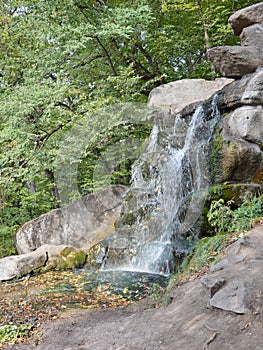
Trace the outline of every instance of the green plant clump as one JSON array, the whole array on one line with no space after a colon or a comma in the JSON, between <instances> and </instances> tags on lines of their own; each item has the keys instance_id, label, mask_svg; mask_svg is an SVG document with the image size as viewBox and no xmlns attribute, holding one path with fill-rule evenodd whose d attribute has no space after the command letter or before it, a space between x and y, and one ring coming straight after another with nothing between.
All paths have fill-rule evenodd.
<instances>
[{"instance_id":1,"label":"green plant clump","mask_svg":"<svg viewBox=\"0 0 263 350\"><path fill-rule=\"evenodd\" d=\"M16 339L26 337L24 336L28 336L29 331L33 328L32 324L23 324L18 326L14 325L4 325L0 327L0 343L7 343L14 342Z\"/></svg>"},{"instance_id":2,"label":"green plant clump","mask_svg":"<svg viewBox=\"0 0 263 350\"><path fill-rule=\"evenodd\" d=\"M255 221L263 215L263 197L262 195L258 197L254 196L251 200L248 196L245 197L241 206L235 209L230 208L234 201L228 201L225 205L225 201L222 198L212 201L207 215L208 220L210 224L216 231L214 236L210 237L205 237L197 241L193 247L191 253L186 257L178 268L177 272L172 277L166 290L165 297L167 297L176 284L177 285L203 273L204 267L208 267L219 261L226 247L237 239L240 233L250 229Z\"/></svg>"},{"instance_id":3,"label":"green plant clump","mask_svg":"<svg viewBox=\"0 0 263 350\"><path fill-rule=\"evenodd\" d=\"M218 200L212 202L209 210L207 215L208 221L212 227L214 227L217 232L237 232L245 231L249 230L252 226L255 219L261 216L263 212L263 196L256 197L255 195L251 200L246 196L241 206L236 209L231 209L231 205L234 201L228 201L225 205L225 202L222 198Z\"/></svg>"}]
</instances>

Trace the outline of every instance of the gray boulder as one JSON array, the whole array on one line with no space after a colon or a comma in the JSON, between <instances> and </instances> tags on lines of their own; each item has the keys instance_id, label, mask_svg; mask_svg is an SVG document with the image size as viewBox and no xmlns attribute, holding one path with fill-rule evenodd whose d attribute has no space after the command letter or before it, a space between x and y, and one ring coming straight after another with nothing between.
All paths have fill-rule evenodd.
<instances>
[{"instance_id":1,"label":"gray boulder","mask_svg":"<svg viewBox=\"0 0 263 350\"><path fill-rule=\"evenodd\" d=\"M34 272L46 271L55 268L59 269L74 268L79 268L83 266L85 262L86 258L86 253L83 252L72 247L68 247L64 245L43 245L35 251L25 254L6 257L0 260L0 281L5 281L17 278L20 278Z\"/></svg>"},{"instance_id":2,"label":"gray boulder","mask_svg":"<svg viewBox=\"0 0 263 350\"><path fill-rule=\"evenodd\" d=\"M258 145L263 149L263 106L257 106L256 107L250 106L244 106L239 108L238 108L224 118L224 133L227 134L233 135L237 137Z\"/></svg>"},{"instance_id":3,"label":"gray boulder","mask_svg":"<svg viewBox=\"0 0 263 350\"><path fill-rule=\"evenodd\" d=\"M245 90L241 98L241 100L242 104L249 105L263 105L263 69L258 69L255 75L251 77L250 81L249 81Z\"/></svg>"},{"instance_id":4,"label":"gray boulder","mask_svg":"<svg viewBox=\"0 0 263 350\"><path fill-rule=\"evenodd\" d=\"M246 90L249 83L256 75L256 73L252 73L244 76L241 79L233 81L232 83L227 85L224 87L219 95L218 103L219 105L223 110L227 109L227 110L231 109L232 110L241 106L241 100Z\"/></svg>"},{"instance_id":5,"label":"gray boulder","mask_svg":"<svg viewBox=\"0 0 263 350\"><path fill-rule=\"evenodd\" d=\"M263 50L263 24L255 24L248 27L244 28L240 36L242 46L254 46L258 48L259 50Z\"/></svg>"},{"instance_id":6,"label":"gray boulder","mask_svg":"<svg viewBox=\"0 0 263 350\"><path fill-rule=\"evenodd\" d=\"M230 78L239 78L246 74L254 72L257 68L263 65L263 60L258 49L252 46L223 46L221 47L215 47L208 50L208 57L218 71L224 76Z\"/></svg>"},{"instance_id":7,"label":"gray boulder","mask_svg":"<svg viewBox=\"0 0 263 350\"><path fill-rule=\"evenodd\" d=\"M35 219L23 225L16 234L15 241L17 250L19 254L28 253L36 249L42 245L47 244L59 245L63 244L87 250L114 230L114 224L120 213L121 209L121 199L126 190L125 186L119 186L115 185L103 190L88 195L81 199L74 202L68 206L54 210Z\"/></svg>"},{"instance_id":8,"label":"gray boulder","mask_svg":"<svg viewBox=\"0 0 263 350\"><path fill-rule=\"evenodd\" d=\"M226 311L230 311L234 312L238 314L242 314L245 313L245 302L246 290L242 282L243 281L239 281L233 280L235 281L232 281L228 284L220 289L210 300L210 305L217 308L222 309Z\"/></svg>"},{"instance_id":9,"label":"gray boulder","mask_svg":"<svg viewBox=\"0 0 263 350\"><path fill-rule=\"evenodd\" d=\"M168 110L172 113L177 113L184 109L188 105L196 103L201 102L210 98L214 94L225 86L232 82L233 80L224 78L220 78L213 81L209 81L202 79L184 79L166 84L158 87L152 90L149 96L148 106L152 108L156 108L166 110Z\"/></svg>"},{"instance_id":10,"label":"gray boulder","mask_svg":"<svg viewBox=\"0 0 263 350\"><path fill-rule=\"evenodd\" d=\"M244 28L254 24L259 23L263 24L263 2L260 2L260 3L247 7L236 12L232 15L230 16L229 21L229 22L233 29L235 35L239 36L243 29Z\"/></svg>"}]
</instances>

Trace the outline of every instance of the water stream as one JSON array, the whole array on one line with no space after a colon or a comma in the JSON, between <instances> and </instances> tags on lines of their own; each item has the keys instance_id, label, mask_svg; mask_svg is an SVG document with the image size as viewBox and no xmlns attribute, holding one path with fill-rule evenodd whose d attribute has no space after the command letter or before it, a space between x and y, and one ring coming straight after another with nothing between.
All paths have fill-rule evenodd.
<instances>
[{"instance_id":1,"label":"water stream","mask_svg":"<svg viewBox=\"0 0 263 350\"><path fill-rule=\"evenodd\" d=\"M117 270L140 271L166 275L175 270L176 265L182 256L186 254L199 235L199 221L201 212L205 199L206 190L210 184L209 143L219 116L215 97L209 115L206 115L202 106L198 107L192 117L187 120L179 115L173 116L166 112L158 112L146 150L138 161L133 165L132 180L132 185L124 200L123 213L120 219L113 237L108 240L102 265L103 270Z\"/></svg>"}]
</instances>

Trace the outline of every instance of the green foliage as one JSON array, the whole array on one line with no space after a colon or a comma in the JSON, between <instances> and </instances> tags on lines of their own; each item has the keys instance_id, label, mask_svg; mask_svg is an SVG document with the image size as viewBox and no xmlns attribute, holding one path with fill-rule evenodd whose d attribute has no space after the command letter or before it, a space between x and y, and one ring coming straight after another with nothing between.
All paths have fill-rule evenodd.
<instances>
[{"instance_id":1,"label":"green foliage","mask_svg":"<svg viewBox=\"0 0 263 350\"><path fill-rule=\"evenodd\" d=\"M241 206L236 209L231 209L231 205L234 202L229 201L225 204L224 200L220 199L216 201L212 201L208 214L207 213L208 221L214 229L218 232L238 232L245 231L249 230L252 226L254 220L263 214L263 196L257 197L255 196L250 200L248 196L246 196Z\"/></svg>"},{"instance_id":2,"label":"green foliage","mask_svg":"<svg viewBox=\"0 0 263 350\"><path fill-rule=\"evenodd\" d=\"M0 235L0 258L11 255L15 255L16 251L14 244L14 236L18 226L13 223L13 220L10 220L8 224L8 221L5 225L1 224Z\"/></svg>"},{"instance_id":3,"label":"green foliage","mask_svg":"<svg viewBox=\"0 0 263 350\"><path fill-rule=\"evenodd\" d=\"M231 223L233 219L233 212L228 205L225 205L224 199L220 199L216 201L212 201L210 208L207 215L208 219L208 222L212 225L210 226L215 227L215 228L217 232L224 232L229 230Z\"/></svg>"},{"instance_id":4,"label":"green foliage","mask_svg":"<svg viewBox=\"0 0 263 350\"><path fill-rule=\"evenodd\" d=\"M0 326L0 343L11 343L19 338L22 338L28 336L29 331L31 330L33 326L30 324L23 324L18 326L14 325L6 325Z\"/></svg>"},{"instance_id":5,"label":"green foliage","mask_svg":"<svg viewBox=\"0 0 263 350\"><path fill-rule=\"evenodd\" d=\"M132 165L141 152L142 150L141 146L145 139L150 135L151 129L151 125L142 123L143 124L135 124L124 122L124 123L106 130L98 135L94 141L88 145L78 167L78 181L79 189L82 194L99 190L110 184L116 184L129 185L131 177L131 169Z\"/></svg>"},{"instance_id":6,"label":"green foliage","mask_svg":"<svg viewBox=\"0 0 263 350\"><path fill-rule=\"evenodd\" d=\"M197 271L204 266L208 264L209 265L213 264L217 258L219 253L225 248L227 235L219 235L219 234L212 237L206 237L199 240L196 245L194 249L194 252L188 265L188 269L192 271ZM184 262L182 267L184 266L185 262Z\"/></svg>"}]
</instances>

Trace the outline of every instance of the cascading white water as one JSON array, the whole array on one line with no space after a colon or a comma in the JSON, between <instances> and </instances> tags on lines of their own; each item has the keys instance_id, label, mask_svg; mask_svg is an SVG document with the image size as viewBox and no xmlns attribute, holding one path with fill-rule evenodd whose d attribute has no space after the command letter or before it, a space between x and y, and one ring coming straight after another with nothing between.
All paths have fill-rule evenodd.
<instances>
[{"instance_id":1,"label":"cascading white water","mask_svg":"<svg viewBox=\"0 0 263 350\"><path fill-rule=\"evenodd\" d=\"M212 115L206 116L201 106L197 108L189 124L179 115L174 117L170 116L167 124L161 119L155 123L145 152L133 167L131 193L136 193L136 202L134 210L137 214L136 222L128 231L125 248L126 254L125 259L120 258L113 261L108 257L105 268L112 269L131 270L169 274L171 269L176 262L175 256L179 256L186 253L192 240L198 237L197 225L205 198L200 194L210 186L210 172L207 157L207 146L219 116L214 98ZM115 236L115 246L118 245L118 229Z\"/></svg>"}]
</instances>

